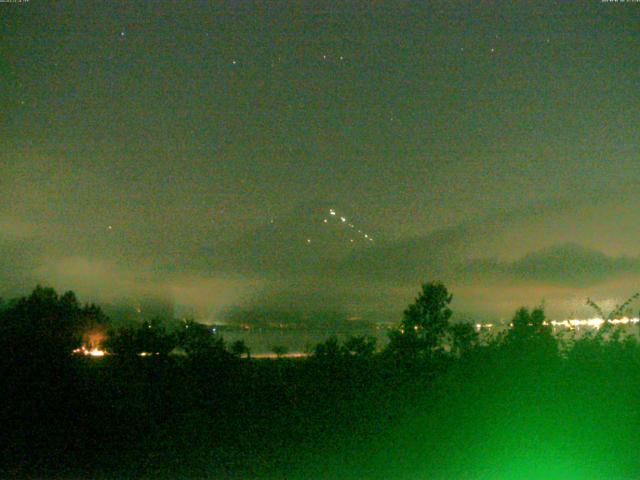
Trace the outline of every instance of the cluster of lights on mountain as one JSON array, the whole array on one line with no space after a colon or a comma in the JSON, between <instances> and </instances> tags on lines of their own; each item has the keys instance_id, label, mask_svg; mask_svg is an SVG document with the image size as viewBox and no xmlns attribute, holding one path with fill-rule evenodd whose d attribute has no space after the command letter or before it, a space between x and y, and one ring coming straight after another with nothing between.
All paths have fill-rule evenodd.
<instances>
[{"instance_id":1,"label":"cluster of lights on mountain","mask_svg":"<svg viewBox=\"0 0 640 480\"><path fill-rule=\"evenodd\" d=\"M331 217L338 219L339 223L344 225L346 227L353 230L353 236L356 237L361 236L365 240L370 242L374 241L372 237L368 234L357 228L354 224L349 222L345 216L338 215L335 209L331 208L329 211L329 217L323 219L323 224L329 224ZM350 243L354 243L356 239L350 238ZM306 242L311 243L311 239L309 237Z\"/></svg>"}]
</instances>

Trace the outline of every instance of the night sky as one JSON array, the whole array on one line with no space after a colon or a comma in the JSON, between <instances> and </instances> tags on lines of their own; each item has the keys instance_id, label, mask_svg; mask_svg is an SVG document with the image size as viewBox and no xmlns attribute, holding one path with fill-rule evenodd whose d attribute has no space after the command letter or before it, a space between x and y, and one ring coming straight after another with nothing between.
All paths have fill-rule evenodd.
<instances>
[{"instance_id":1,"label":"night sky","mask_svg":"<svg viewBox=\"0 0 640 480\"><path fill-rule=\"evenodd\" d=\"M0 3L0 296L26 293L38 282L78 292L82 299L133 304L144 298L167 299L178 311L192 310L200 320L219 321L226 309L263 307L304 312L329 310L367 318L397 321L423 281L443 279L453 292L455 312L484 319L508 317L519 305L544 302L551 317L585 314L587 296L611 305L640 289L640 3L585 0L570 2L56 2Z\"/></svg>"}]
</instances>

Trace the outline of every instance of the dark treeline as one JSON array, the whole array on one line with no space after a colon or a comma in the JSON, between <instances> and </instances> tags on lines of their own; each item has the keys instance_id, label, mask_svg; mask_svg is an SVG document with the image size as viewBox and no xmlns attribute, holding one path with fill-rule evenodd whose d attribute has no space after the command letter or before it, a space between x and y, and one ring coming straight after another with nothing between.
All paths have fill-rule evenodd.
<instances>
[{"instance_id":1,"label":"dark treeline","mask_svg":"<svg viewBox=\"0 0 640 480\"><path fill-rule=\"evenodd\" d=\"M317 345L308 359L255 360L243 341L229 345L206 326L192 321L151 321L114 329L97 305L82 305L71 291L62 295L38 286L29 296L0 303L1 447L1 478L214 478L362 479L385 478L638 478L640 463L636 452L640 439L640 347L634 334L606 322L602 328L576 336L574 331L555 336L541 307L516 311L509 327L500 333L482 335L470 324L452 322L451 295L441 283L427 283L407 310L385 349L378 349L374 337L360 336L340 342L334 336ZM83 354L83 350L106 349L107 355L99 359Z\"/></svg>"}]
</instances>

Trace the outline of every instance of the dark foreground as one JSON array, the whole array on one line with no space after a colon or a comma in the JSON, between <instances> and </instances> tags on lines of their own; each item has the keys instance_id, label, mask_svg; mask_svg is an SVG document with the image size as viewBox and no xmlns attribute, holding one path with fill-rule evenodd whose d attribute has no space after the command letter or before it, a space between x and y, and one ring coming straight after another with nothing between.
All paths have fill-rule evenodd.
<instances>
[{"instance_id":1,"label":"dark foreground","mask_svg":"<svg viewBox=\"0 0 640 480\"><path fill-rule=\"evenodd\" d=\"M517 352L500 345L477 347L459 359L444 356L404 363L381 353L365 358L335 354L303 360L192 359L163 357L141 358L70 358L67 364L39 365L37 371L16 367L4 372L2 383L2 478L183 478L376 479L633 478L640 478L640 347L633 341L592 339L581 342L563 356L534 350Z\"/></svg>"}]
</instances>

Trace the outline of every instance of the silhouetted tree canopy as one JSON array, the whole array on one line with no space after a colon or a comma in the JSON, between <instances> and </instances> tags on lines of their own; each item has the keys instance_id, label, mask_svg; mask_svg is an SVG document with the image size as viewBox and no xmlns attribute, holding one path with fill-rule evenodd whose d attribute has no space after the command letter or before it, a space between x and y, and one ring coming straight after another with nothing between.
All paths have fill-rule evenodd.
<instances>
[{"instance_id":1,"label":"silhouetted tree canopy","mask_svg":"<svg viewBox=\"0 0 640 480\"><path fill-rule=\"evenodd\" d=\"M307 361L292 359L278 361L240 360L249 350L242 339L235 342L227 349L224 340L207 325L176 319L173 327L157 318L113 331L103 347L115 354L97 358L69 354L79 343L78 333L107 321L98 306L81 306L72 292L59 296L51 289L38 287L30 296L9 301L0 315L3 371L0 377L0 420L5 427L0 446L11 472L0 477L15 478L14 471L30 478L126 478L166 471L172 476L230 478L289 478L292 457L300 452L300 444L313 445L322 456L312 455L312 469L327 458L327 445L335 445L336 478L344 471L344 446L363 443L363 469L349 478L370 478L370 453L381 450L380 438L391 438L375 464L382 469L389 461L389 450L404 463L404 455L425 459L424 465L435 464L433 473L422 466L413 470L435 478L443 470L442 459L455 452L450 478L460 477L459 463L473 466L485 452L498 451L506 444L517 446L497 459L506 463L538 445L573 445L592 435L587 453L623 448L633 465L638 429L633 414L640 389L640 345L630 330L614 325L605 330L582 331L562 342L546 321L543 308L519 308L505 332L482 338L471 323L451 323L451 296L442 284L426 284L414 304L408 307L388 351L377 355L375 337L353 336L341 342L336 335L318 343ZM259 475L273 467L272 458L283 450L282 475ZM153 459L151 470L140 470L140 458ZM280 357L288 351L283 345L271 348ZM481 448L459 448L471 439ZM572 470L577 449L569 448ZM153 353L151 358L137 359L141 352ZM180 349L186 358L167 355ZM388 353L405 355L406 364ZM568 475L543 475L539 478L564 478ZM290 478L310 478L307 471ZM492 469L496 459L485 454ZM384 478L395 478L393 467ZM619 478L638 478L637 473ZM526 471L522 478L534 478Z\"/></svg>"},{"instance_id":2,"label":"silhouetted tree canopy","mask_svg":"<svg viewBox=\"0 0 640 480\"><path fill-rule=\"evenodd\" d=\"M191 320L184 322L177 334L177 346L181 347L189 357L208 357L213 358L222 357L226 357L228 354L224 340L221 336L214 334L208 326Z\"/></svg>"},{"instance_id":3,"label":"silhouetted tree canopy","mask_svg":"<svg viewBox=\"0 0 640 480\"><path fill-rule=\"evenodd\" d=\"M361 336L350 336L344 343L343 348L346 354L362 358L366 358L370 357L375 353L377 341L375 337L368 335Z\"/></svg>"},{"instance_id":4,"label":"silhouetted tree canopy","mask_svg":"<svg viewBox=\"0 0 640 480\"><path fill-rule=\"evenodd\" d=\"M243 340L238 340L234 342L230 346L231 353L238 357L245 355L250 359L250 349Z\"/></svg>"},{"instance_id":5,"label":"silhouetted tree canopy","mask_svg":"<svg viewBox=\"0 0 640 480\"><path fill-rule=\"evenodd\" d=\"M271 351L279 358L280 358L288 353L288 349L286 346L280 345L276 345L272 346Z\"/></svg>"},{"instance_id":6,"label":"silhouetted tree canopy","mask_svg":"<svg viewBox=\"0 0 640 480\"><path fill-rule=\"evenodd\" d=\"M151 320L143 323L138 331L137 340L140 351L154 354L167 355L176 345L176 341L174 335L168 333L159 318L155 318Z\"/></svg>"},{"instance_id":7,"label":"silhouetted tree canopy","mask_svg":"<svg viewBox=\"0 0 640 480\"><path fill-rule=\"evenodd\" d=\"M109 352L123 357L134 356L140 353L140 351L137 339L137 329L131 326L124 326L118 329L109 331L107 338L103 344L103 347Z\"/></svg>"},{"instance_id":8,"label":"silhouetted tree canopy","mask_svg":"<svg viewBox=\"0 0 640 480\"><path fill-rule=\"evenodd\" d=\"M451 352L457 356L462 356L477 347L480 341L479 334L471 323L463 322L451 324L448 329L449 333L449 340Z\"/></svg>"},{"instance_id":9,"label":"silhouetted tree canopy","mask_svg":"<svg viewBox=\"0 0 640 480\"><path fill-rule=\"evenodd\" d=\"M92 305L81 306L72 290L59 296L54 289L37 286L29 296L12 300L0 314L0 345L4 356L17 362L29 364L33 362L44 363L58 360L71 355L72 350L79 347L84 330L93 325L106 323L107 319L99 307Z\"/></svg>"},{"instance_id":10,"label":"silhouetted tree canopy","mask_svg":"<svg viewBox=\"0 0 640 480\"><path fill-rule=\"evenodd\" d=\"M127 357L143 354L158 355L165 356L175 348L176 344L176 338L175 334L168 333L159 318L154 318L149 321L145 321L137 326L125 326L118 329L110 331L107 339L104 343L104 348L111 353Z\"/></svg>"},{"instance_id":11,"label":"silhouetted tree canopy","mask_svg":"<svg viewBox=\"0 0 640 480\"><path fill-rule=\"evenodd\" d=\"M322 360L332 360L336 359L342 355L343 351L339 344L338 338L335 336L331 336L323 342L318 343L315 347L313 356L317 359Z\"/></svg>"},{"instance_id":12,"label":"silhouetted tree canopy","mask_svg":"<svg viewBox=\"0 0 640 480\"><path fill-rule=\"evenodd\" d=\"M546 321L546 317L543 307L537 307L530 311L528 308L523 307L517 310L511 322L511 326L507 332L504 341L505 345L522 353L530 352L530 353L554 355L558 353L558 348L557 341L553 335L552 327Z\"/></svg>"},{"instance_id":13,"label":"silhouetted tree canopy","mask_svg":"<svg viewBox=\"0 0 640 480\"><path fill-rule=\"evenodd\" d=\"M390 335L390 343L387 349L392 353L406 357L430 356L437 350L441 350L448 331L452 310L448 307L452 300L452 296L443 283L436 282L422 284L422 290L416 299L404 312L400 330L392 331Z\"/></svg>"}]
</instances>

